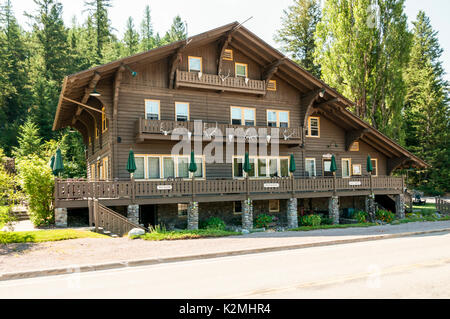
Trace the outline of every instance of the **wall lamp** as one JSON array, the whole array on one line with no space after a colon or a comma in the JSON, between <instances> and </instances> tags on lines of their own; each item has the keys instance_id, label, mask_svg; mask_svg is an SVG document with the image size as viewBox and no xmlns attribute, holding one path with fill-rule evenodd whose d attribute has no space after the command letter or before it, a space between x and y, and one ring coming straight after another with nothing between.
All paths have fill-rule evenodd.
<instances>
[{"instance_id":1,"label":"wall lamp","mask_svg":"<svg viewBox=\"0 0 450 319\"><path fill-rule=\"evenodd\" d=\"M131 75L134 77L136 77L138 73L134 71L127 65L125 65L125 68L130 71Z\"/></svg>"}]
</instances>

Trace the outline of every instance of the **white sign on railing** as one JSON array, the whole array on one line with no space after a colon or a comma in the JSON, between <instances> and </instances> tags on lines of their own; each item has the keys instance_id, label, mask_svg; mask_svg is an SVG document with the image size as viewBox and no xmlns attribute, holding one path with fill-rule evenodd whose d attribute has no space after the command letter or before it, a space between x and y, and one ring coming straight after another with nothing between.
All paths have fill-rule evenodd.
<instances>
[{"instance_id":1,"label":"white sign on railing","mask_svg":"<svg viewBox=\"0 0 450 319\"><path fill-rule=\"evenodd\" d=\"M351 186L360 186L362 185L361 181L350 181L349 184Z\"/></svg>"},{"instance_id":2,"label":"white sign on railing","mask_svg":"<svg viewBox=\"0 0 450 319\"><path fill-rule=\"evenodd\" d=\"M172 190L172 185L158 185L157 188L159 190Z\"/></svg>"},{"instance_id":3,"label":"white sign on railing","mask_svg":"<svg viewBox=\"0 0 450 319\"><path fill-rule=\"evenodd\" d=\"M280 187L279 183L265 183L264 186L266 188L278 188Z\"/></svg>"}]
</instances>

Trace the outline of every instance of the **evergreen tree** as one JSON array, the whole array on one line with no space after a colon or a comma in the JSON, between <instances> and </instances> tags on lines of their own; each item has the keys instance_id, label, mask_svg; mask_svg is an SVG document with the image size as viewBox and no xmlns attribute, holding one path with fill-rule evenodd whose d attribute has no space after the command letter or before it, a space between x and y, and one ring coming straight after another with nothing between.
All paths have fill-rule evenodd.
<instances>
[{"instance_id":1,"label":"evergreen tree","mask_svg":"<svg viewBox=\"0 0 450 319\"><path fill-rule=\"evenodd\" d=\"M153 27L152 23L150 7L147 5L145 9L144 18L141 24L141 50L144 51L148 51L154 48L156 43L155 44L155 39L153 35Z\"/></svg>"},{"instance_id":2,"label":"evergreen tree","mask_svg":"<svg viewBox=\"0 0 450 319\"><path fill-rule=\"evenodd\" d=\"M112 34L110 22L108 15L108 10L111 6L111 0L93 0L91 1L85 1L85 5L90 16L92 20L91 20L96 31L95 41L96 43L96 54L97 64L101 63L103 56L103 51L106 45L111 42L111 38Z\"/></svg>"},{"instance_id":3,"label":"evergreen tree","mask_svg":"<svg viewBox=\"0 0 450 319\"><path fill-rule=\"evenodd\" d=\"M13 154L16 158L21 159L30 155L40 155L42 139L39 135L39 130L36 124L32 122L29 118L19 129L18 136L18 140L19 146L13 149Z\"/></svg>"},{"instance_id":4,"label":"evergreen tree","mask_svg":"<svg viewBox=\"0 0 450 319\"><path fill-rule=\"evenodd\" d=\"M0 144L5 147L5 151L9 154L13 145L17 145L17 140L16 133L19 126L24 122L27 108L31 100L31 92L29 87L28 74L28 51L25 44L23 33L15 18L12 10L11 1L7 0L1 9L0 14L0 51L1 55L0 68Z\"/></svg>"},{"instance_id":5,"label":"evergreen tree","mask_svg":"<svg viewBox=\"0 0 450 319\"><path fill-rule=\"evenodd\" d=\"M124 45L124 52L125 56L130 56L136 54L139 50L139 34L135 29L133 19L131 16L127 21L126 28L123 41Z\"/></svg>"},{"instance_id":6,"label":"evergreen tree","mask_svg":"<svg viewBox=\"0 0 450 319\"><path fill-rule=\"evenodd\" d=\"M423 174L413 173L412 182L427 191L436 190L440 192L450 192L450 115L448 95L448 83L443 79L444 73L440 59L443 51L440 46L437 37L437 32L433 30L429 19L422 10L414 23L413 40L410 61L405 73L407 92L405 100L404 118L406 125L406 146L412 151L429 163L432 167Z\"/></svg>"},{"instance_id":7,"label":"evergreen tree","mask_svg":"<svg viewBox=\"0 0 450 319\"><path fill-rule=\"evenodd\" d=\"M339 90L343 94L356 101L355 114L368 121L376 128L401 142L403 136L400 112L403 106L404 88L403 71L408 62L410 45L410 36L407 29L407 18L404 12L404 0L382 0L375 2L371 0L327 0L324 5L323 18L317 26L315 59L316 63L321 65L323 78L325 82Z\"/></svg>"},{"instance_id":8,"label":"evergreen tree","mask_svg":"<svg viewBox=\"0 0 450 319\"><path fill-rule=\"evenodd\" d=\"M320 78L320 66L314 63L314 58L315 44L314 35L317 25L321 18L321 9L319 0L295 0L293 5L289 6L287 10L284 10L282 20L282 26L275 36L275 41L281 44L284 51L292 55L293 59L301 66L314 75Z\"/></svg>"},{"instance_id":9,"label":"evergreen tree","mask_svg":"<svg viewBox=\"0 0 450 319\"><path fill-rule=\"evenodd\" d=\"M162 45L186 39L187 37L186 31L186 27L181 18L178 14L173 20L173 21L172 25L170 29L165 35L162 41L163 41Z\"/></svg>"}]
</instances>

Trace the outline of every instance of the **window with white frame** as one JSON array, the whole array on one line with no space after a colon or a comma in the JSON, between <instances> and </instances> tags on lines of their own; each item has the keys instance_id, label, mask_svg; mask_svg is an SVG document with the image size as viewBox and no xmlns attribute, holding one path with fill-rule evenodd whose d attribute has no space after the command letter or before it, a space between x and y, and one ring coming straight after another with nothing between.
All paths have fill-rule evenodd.
<instances>
[{"instance_id":1,"label":"window with white frame","mask_svg":"<svg viewBox=\"0 0 450 319\"><path fill-rule=\"evenodd\" d=\"M342 159L342 177L350 177L351 175L351 159Z\"/></svg>"},{"instance_id":2,"label":"window with white frame","mask_svg":"<svg viewBox=\"0 0 450 319\"><path fill-rule=\"evenodd\" d=\"M189 178L190 176L189 172L190 156L153 155L136 155L136 163L137 169L134 175L135 179L153 179L182 178ZM197 165L197 170L194 177L203 178L205 169L204 166L205 162L203 157L199 156L194 158Z\"/></svg>"},{"instance_id":3,"label":"window with white frame","mask_svg":"<svg viewBox=\"0 0 450 319\"><path fill-rule=\"evenodd\" d=\"M176 121L183 122L189 121L189 103L186 103L176 102L175 107L176 117Z\"/></svg>"},{"instance_id":4,"label":"window with white frame","mask_svg":"<svg viewBox=\"0 0 450 319\"><path fill-rule=\"evenodd\" d=\"M254 178L283 177L289 177L289 157L251 157L249 158L251 169L249 173L249 177ZM241 178L245 176L243 169L244 157L238 156L233 157L233 178Z\"/></svg>"},{"instance_id":5,"label":"window with white frame","mask_svg":"<svg viewBox=\"0 0 450 319\"><path fill-rule=\"evenodd\" d=\"M189 56L188 60L189 66L189 72L202 72L202 58L200 57Z\"/></svg>"},{"instance_id":6,"label":"window with white frame","mask_svg":"<svg viewBox=\"0 0 450 319\"><path fill-rule=\"evenodd\" d=\"M154 100L146 100L145 103L145 118L149 120L159 120L160 118L160 101Z\"/></svg>"},{"instance_id":7,"label":"window with white frame","mask_svg":"<svg viewBox=\"0 0 450 319\"><path fill-rule=\"evenodd\" d=\"M309 117L308 119L308 123L307 132L306 136L311 137L320 137L320 118L318 117Z\"/></svg>"},{"instance_id":8,"label":"window with white frame","mask_svg":"<svg viewBox=\"0 0 450 319\"><path fill-rule=\"evenodd\" d=\"M285 128L289 127L289 113L288 111L284 111L268 110L267 113L267 125L270 127L280 127Z\"/></svg>"},{"instance_id":9,"label":"window with white frame","mask_svg":"<svg viewBox=\"0 0 450 319\"><path fill-rule=\"evenodd\" d=\"M256 113L255 109L251 108L239 107L231 107L231 121L232 125L240 125L251 126L255 126Z\"/></svg>"},{"instance_id":10,"label":"window with white frame","mask_svg":"<svg viewBox=\"0 0 450 319\"><path fill-rule=\"evenodd\" d=\"M316 175L316 159L314 158L305 158L305 172L306 172L308 177L315 177Z\"/></svg>"}]
</instances>

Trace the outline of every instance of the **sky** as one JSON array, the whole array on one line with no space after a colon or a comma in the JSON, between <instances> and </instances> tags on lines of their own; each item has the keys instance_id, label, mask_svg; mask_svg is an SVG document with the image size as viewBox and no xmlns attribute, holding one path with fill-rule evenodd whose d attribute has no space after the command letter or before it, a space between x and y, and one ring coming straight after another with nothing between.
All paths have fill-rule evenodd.
<instances>
[{"instance_id":1,"label":"sky","mask_svg":"<svg viewBox=\"0 0 450 319\"><path fill-rule=\"evenodd\" d=\"M187 22L189 37L235 21L243 22L249 18L254 17L243 25L268 43L277 48L277 44L273 41L273 36L280 27L283 10L292 4L293 0L191 0L112 0L113 6L110 10L110 18L118 36L122 37L128 17L132 16L138 28L143 16L145 5L150 5L154 30L162 35L170 28L174 16L178 14ZM423 10L430 17L433 28L438 31L439 40L444 52L442 56L443 66L447 73L446 77L450 82L450 41L450 36L446 35L450 27L450 20L448 16L450 9L450 0L406 0L405 11L408 16L410 24L414 21L419 10ZM85 0L60 0L64 8L64 18L67 25L71 25L74 15L79 23L85 22L86 14L83 10ZM22 14L26 12L31 13L36 9L33 0L12 0L13 9L20 23L25 27L29 20Z\"/></svg>"}]
</instances>

